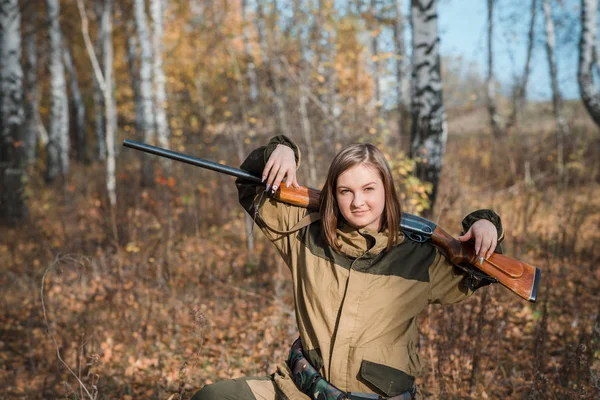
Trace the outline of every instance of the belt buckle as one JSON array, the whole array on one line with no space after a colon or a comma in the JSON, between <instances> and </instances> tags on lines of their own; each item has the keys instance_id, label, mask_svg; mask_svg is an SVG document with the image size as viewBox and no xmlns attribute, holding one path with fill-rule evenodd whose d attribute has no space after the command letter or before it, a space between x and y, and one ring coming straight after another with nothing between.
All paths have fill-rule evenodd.
<instances>
[{"instance_id":1,"label":"belt buckle","mask_svg":"<svg viewBox=\"0 0 600 400\"><path fill-rule=\"evenodd\" d=\"M380 400L382 399L379 395L375 394L364 393L356 392L347 392L347 394L346 398L350 400Z\"/></svg>"}]
</instances>

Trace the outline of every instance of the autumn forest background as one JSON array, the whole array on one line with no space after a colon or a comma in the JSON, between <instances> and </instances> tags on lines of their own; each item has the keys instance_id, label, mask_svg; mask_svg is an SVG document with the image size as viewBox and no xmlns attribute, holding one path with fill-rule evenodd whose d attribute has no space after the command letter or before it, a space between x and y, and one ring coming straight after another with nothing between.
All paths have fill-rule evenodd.
<instances>
[{"instance_id":1,"label":"autumn forest background","mask_svg":"<svg viewBox=\"0 0 600 400\"><path fill-rule=\"evenodd\" d=\"M496 284L453 307L432 306L421 316L419 341L425 371L418 382L427 399L600 399L600 131L597 1L487 0L486 67L480 68L458 56L439 56L438 1L364 0L337 2L330 0L57 0L35 1L1 0L0 13L0 398L13 399L187 399L204 384L234 377L271 374L297 336L289 274L278 255L239 207L233 178L121 147L123 139L138 140L233 166L275 134L286 134L299 144L302 154L299 183L319 189L331 160L342 146L358 141L374 142L384 151L396 177L404 210L427 216L453 234L459 234L461 217L478 208L491 208L501 214L506 231L504 253L542 268L543 274L537 303L528 303ZM499 22L524 26L529 34L513 39L527 45L520 73L508 84L494 76L494 30ZM567 47L579 60L576 81L582 98L562 99L556 61ZM551 97L535 100L527 91L535 52L544 54Z\"/></svg>"}]
</instances>

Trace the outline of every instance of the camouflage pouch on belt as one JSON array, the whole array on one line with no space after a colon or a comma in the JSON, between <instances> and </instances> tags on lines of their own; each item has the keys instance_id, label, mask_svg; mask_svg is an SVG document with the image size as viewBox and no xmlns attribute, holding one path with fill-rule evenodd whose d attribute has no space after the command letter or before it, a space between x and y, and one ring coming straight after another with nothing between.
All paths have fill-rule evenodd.
<instances>
[{"instance_id":1,"label":"camouflage pouch on belt","mask_svg":"<svg viewBox=\"0 0 600 400\"><path fill-rule=\"evenodd\" d=\"M292 373L292 378L297 388L313 400L384 400L384 398L375 394L352 392L343 392L330 383L326 381L310 363L303 354L301 341L299 337L294 343L291 348L287 363ZM411 390L392 397L387 398L387 400L412 400L416 398L417 392L415 385Z\"/></svg>"},{"instance_id":2,"label":"camouflage pouch on belt","mask_svg":"<svg viewBox=\"0 0 600 400\"><path fill-rule=\"evenodd\" d=\"M290 352L288 359L288 365L290 368L294 382L298 388L312 399L317 400L341 400L345 398L346 393L339 390L322 378L318 371L311 365L302 353L302 347L300 339L297 339L292 346Z\"/></svg>"}]
</instances>

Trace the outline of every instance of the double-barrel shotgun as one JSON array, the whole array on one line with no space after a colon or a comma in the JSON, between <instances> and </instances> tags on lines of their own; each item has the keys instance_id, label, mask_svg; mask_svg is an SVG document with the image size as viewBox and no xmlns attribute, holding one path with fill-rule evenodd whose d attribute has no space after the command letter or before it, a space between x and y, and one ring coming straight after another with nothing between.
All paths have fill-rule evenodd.
<instances>
[{"instance_id":1,"label":"double-barrel shotgun","mask_svg":"<svg viewBox=\"0 0 600 400\"><path fill-rule=\"evenodd\" d=\"M440 249L450 262L458 267L479 270L519 296L531 302L536 302L541 273L540 269L524 262L495 252L487 259L480 263L480 259L475 253L473 244L468 242L460 242L434 223L424 218L407 213L402 211L400 226L402 232L413 240L424 242L429 241ZM143 143L125 139L123 146L226 174L261 184L261 178L239 169ZM297 189L292 186L281 185L272 196L279 201L314 210L319 210L320 190L304 187Z\"/></svg>"}]
</instances>

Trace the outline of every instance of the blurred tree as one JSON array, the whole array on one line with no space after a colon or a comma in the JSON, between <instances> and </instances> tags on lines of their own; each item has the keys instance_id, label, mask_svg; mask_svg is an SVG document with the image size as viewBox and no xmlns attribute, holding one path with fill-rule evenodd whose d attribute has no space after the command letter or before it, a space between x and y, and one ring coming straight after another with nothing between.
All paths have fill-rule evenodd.
<instances>
[{"instance_id":1,"label":"blurred tree","mask_svg":"<svg viewBox=\"0 0 600 400\"><path fill-rule=\"evenodd\" d=\"M594 82L594 69L598 70L598 59L599 55L597 34L598 36L598 0L582 0L581 5L581 36L579 46L580 53L579 58L578 81L583 102L590 115L597 125L600 126L600 92L597 91Z\"/></svg>"},{"instance_id":2,"label":"blurred tree","mask_svg":"<svg viewBox=\"0 0 600 400\"><path fill-rule=\"evenodd\" d=\"M244 49L247 65L247 75L249 91L250 115L254 115L254 108L259 96L259 91L255 65L254 58L251 49L251 25L248 19L248 0L242 0L242 4L241 8L242 14L242 27L244 43ZM250 116L246 116L247 119Z\"/></svg>"},{"instance_id":3,"label":"blurred tree","mask_svg":"<svg viewBox=\"0 0 600 400\"><path fill-rule=\"evenodd\" d=\"M408 74L406 48L404 35L405 25L404 17L402 9L402 0L394 0L395 19L394 28L394 41L396 66L396 89L398 116L398 132L400 136L405 136L405 130L407 115L407 103L406 99L409 98L407 91L409 79Z\"/></svg>"},{"instance_id":4,"label":"blurred tree","mask_svg":"<svg viewBox=\"0 0 600 400\"><path fill-rule=\"evenodd\" d=\"M113 85L113 59L114 59L112 23L112 0L104 0L104 4L101 21L102 41L103 65L104 84L103 91L105 115L106 133L107 165L106 183L110 204L113 211L113 224L115 223L114 216L114 209L116 205L116 181L115 176L116 172L115 149L116 130L117 126ZM116 227L113 228L116 236Z\"/></svg>"},{"instance_id":5,"label":"blurred tree","mask_svg":"<svg viewBox=\"0 0 600 400\"><path fill-rule=\"evenodd\" d=\"M308 13L304 11L300 0L295 0L294 5L294 20L297 25L295 30L297 34L298 47L300 50L300 54L298 62L299 75L297 80L298 88L299 109L301 120L301 129L307 155L309 176L307 184L311 187L316 187L317 183L315 155L315 149L312 137L311 123L308 113L308 99L307 92L310 92L309 65L308 59L309 55L309 45L307 42L307 35L304 31L303 27L307 26ZM316 18L316 25L320 19ZM317 55L316 60L320 59Z\"/></svg>"},{"instance_id":6,"label":"blurred tree","mask_svg":"<svg viewBox=\"0 0 600 400\"><path fill-rule=\"evenodd\" d=\"M168 147L170 132L166 109L167 105L167 97L165 87L165 76L162 57L163 50L164 22L164 16L166 5L166 0L150 0L150 11L152 19L152 52L153 60L152 69L153 73L154 99L156 128L159 146Z\"/></svg>"},{"instance_id":7,"label":"blurred tree","mask_svg":"<svg viewBox=\"0 0 600 400\"><path fill-rule=\"evenodd\" d=\"M522 76L518 81L513 91L512 106L512 111L506 125L507 130L519 123L519 118L524 109L531 66L531 60L533 51L535 34L535 26L537 10L537 0L531 0L531 14L529 26L527 44L526 59Z\"/></svg>"},{"instance_id":8,"label":"blurred tree","mask_svg":"<svg viewBox=\"0 0 600 400\"><path fill-rule=\"evenodd\" d=\"M116 118L114 95L113 92L113 55L112 32L112 0L104 0L101 17L101 24L100 31L103 39L102 46L102 70L89 36L88 25L88 19L83 0L77 0L77 4L81 20L82 32L88 55L92 64L95 78L100 88L104 102L105 137L106 141L107 156L106 161L106 185L112 212L113 231L116 240L117 236L115 214L116 199L115 156Z\"/></svg>"},{"instance_id":9,"label":"blurred tree","mask_svg":"<svg viewBox=\"0 0 600 400\"><path fill-rule=\"evenodd\" d=\"M0 76L0 222L15 225L27 215L27 208L24 196L26 181L24 166L25 158L23 136L23 72L21 64L21 16L18 0L5 0L0 3L0 59L2 60Z\"/></svg>"},{"instance_id":10,"label":"blurred tree","mask_svg":"<svg viewBox=\"0 0 600 400\"><path fill-rule=\"evenodd\" d=\"M388 145L388 132L385 128L382 111L383 111L383 104L381 94L381 85L382 75L380 59L379 38L381 31L381 27L379 21L379 10L377 4L377 0L370 0L367 17L368 21L368 26L370 37L370 45L372 69L373 89L371 100L371 104L374 114L376 132L382 139L384 145Z\"/></svg>"},{"instance_id":11,"label":"blurred tree","mask_svg":"<svg viewBox=\"0 0 600 400\"><path fill-rule=\"evenodd\" d=\"M152 50L149 31L147 25L145 6L144 0L134 0L134 17L140 49L139 68L139 84L141 101L142 119L141 134L145 143L154 143L155 136L154 109L154 104L152 94ZM151 186L155 184L154 169L154 161L149 157L142 157L142 184L145 186Z\"/></svg>"},{"instance_id":12,"label":"blurred tree","mask_svg":"<svg viewBox=\"0 0 600 400\"><path fill-rule=\"evenodd\" d=\"M106 159L106 144L105 133L106 129L105 124L104 101L102 90L97 79L94 79L94 90L93 94L95 118L96 140L96 159L101 161ZM103 55L102 50L103 36L104 32L99 28L95 43L95 54L98 59L102 59ZM101 20L103 13L103 0L95 0L94 4L95 6L96 26L101 27Z\"/></svg>"},{"instance_id":13,"label":"blurred tree","mask_svg":"<svg viewBox=\"0 0 600 400\"><path fill-rule=\"evenodd\" d=\"M275 45L279 42L278 34L279 30L276 26L278 18L277 1L273 0L271 7L271 14L268 19L263 9L262 1L257 1L257 14L256 25L262 52L263 68L267 69L271 97L275 104L276 110L276 120L278 132L286 135L290 134L287 111L285 100L284 86L281 84L287 80L282 79L280 47Z\"/></svg>"},{"instance_id":14,"label":"blurred tree","mask_svg":"<svg viewBox=\"0 0 600 400\"><path fill-rule=\"evenodd\" d=\"M432 209L435 203L448 131L443 102L437 19L437 1L411 0L411 18L413 51L412 56L413 77L412 120L410 156L416 159L417 163L416 172L418 178L432 183L431 203Z\"/></svg>"},{"instance_id":15,"label":"blurred tree","mask_svg":"<svg viewBox=\"0 0 600 400\"><path fill-rule=\"evenodd\" d=\"M562 97L558 85L556 60L555 59L555 38L554 27L549 0L542 0L545 19L546 43L547 56L549 68L552 93L553 109L556 125L557 157L557 167L559 176L563 177L564 169L564 139L568 132L568 127L563 110Z\"/></svg>"},{"instance_id":16,"label":"blurred tree","mask_svg":"<svg viewBox=\"0 0 600 400\"><path fill-rule=\"evenodd\" d=\"M63 44L61 28L59 23L60 7L59 0L46 0L49 24L50 54L50 92L51 100L49 139L47 147L47 157L46 180L50 182L54 180L59 173L65 180L69 170L69 122L68 103L65 74L63 60Z\"/></svg>"},{"instance_id":17,"label":"blurred tree","mask_svg":"<svg viewBox=\"0 0 600 400\"><path fill-rule=\"evenodd\" d=\"M492 131L495 138L499 138L505 134L505 131L500 126L500 117L497 111L495 90L496 86L496 82L494 78L493 67L493 51L492 47L493 41L493 32L494 20L493 16L494 0L487 0L488 12L488 67L487 88L486 92L487 96L488 109Z\"/></svg>"},{"instance_id":18,"label":"blurred tree","mask_svg":"<svg viewBox=\"0 0 600 400\"><path fill-rule=\"evenodd\" d=\"M81 162L86 161L85 113L85 106L80 89L76 70L67 43L63 43L63 59L70 79L71 101L71 111L74 115L75 127L74 126L76 145L75 147L77 160Z\"/></svg>"},{"instance_id":19,"label":"blurred tree","mask_svg":"<svg viewBox=\"0 0 600 400\"><path fill-rule=\"evenodd\" d=\"M127 37L127 56L128 68L131 80L131 86L133 91L133 95L135 114L135 132L138 134L142 132L143 122L142 104L139 81L139 70L138 66L139 62L137 52L137 39L133 22L131 20L126 23Z\"/></svg>"},{"instance_id":20,"label":"blurred tree","mask_svg":"<svg viewBox=\"0 0 600 400\"><path fill-rule=\"evenodd\" d=\"M25 55L24 62L25 92L24 113L25 111L24 128L24 144L26 164L30 165L35 162L37 147L37 139L39 134L39 130L44 129L41 125L41 120L39 114L39 104L38 75L37 71L38 65L36 35L35 13L30 10L25 14L23 31ZM47 142L42 145L47 145Z\"/></svg>"}]
</instances>

